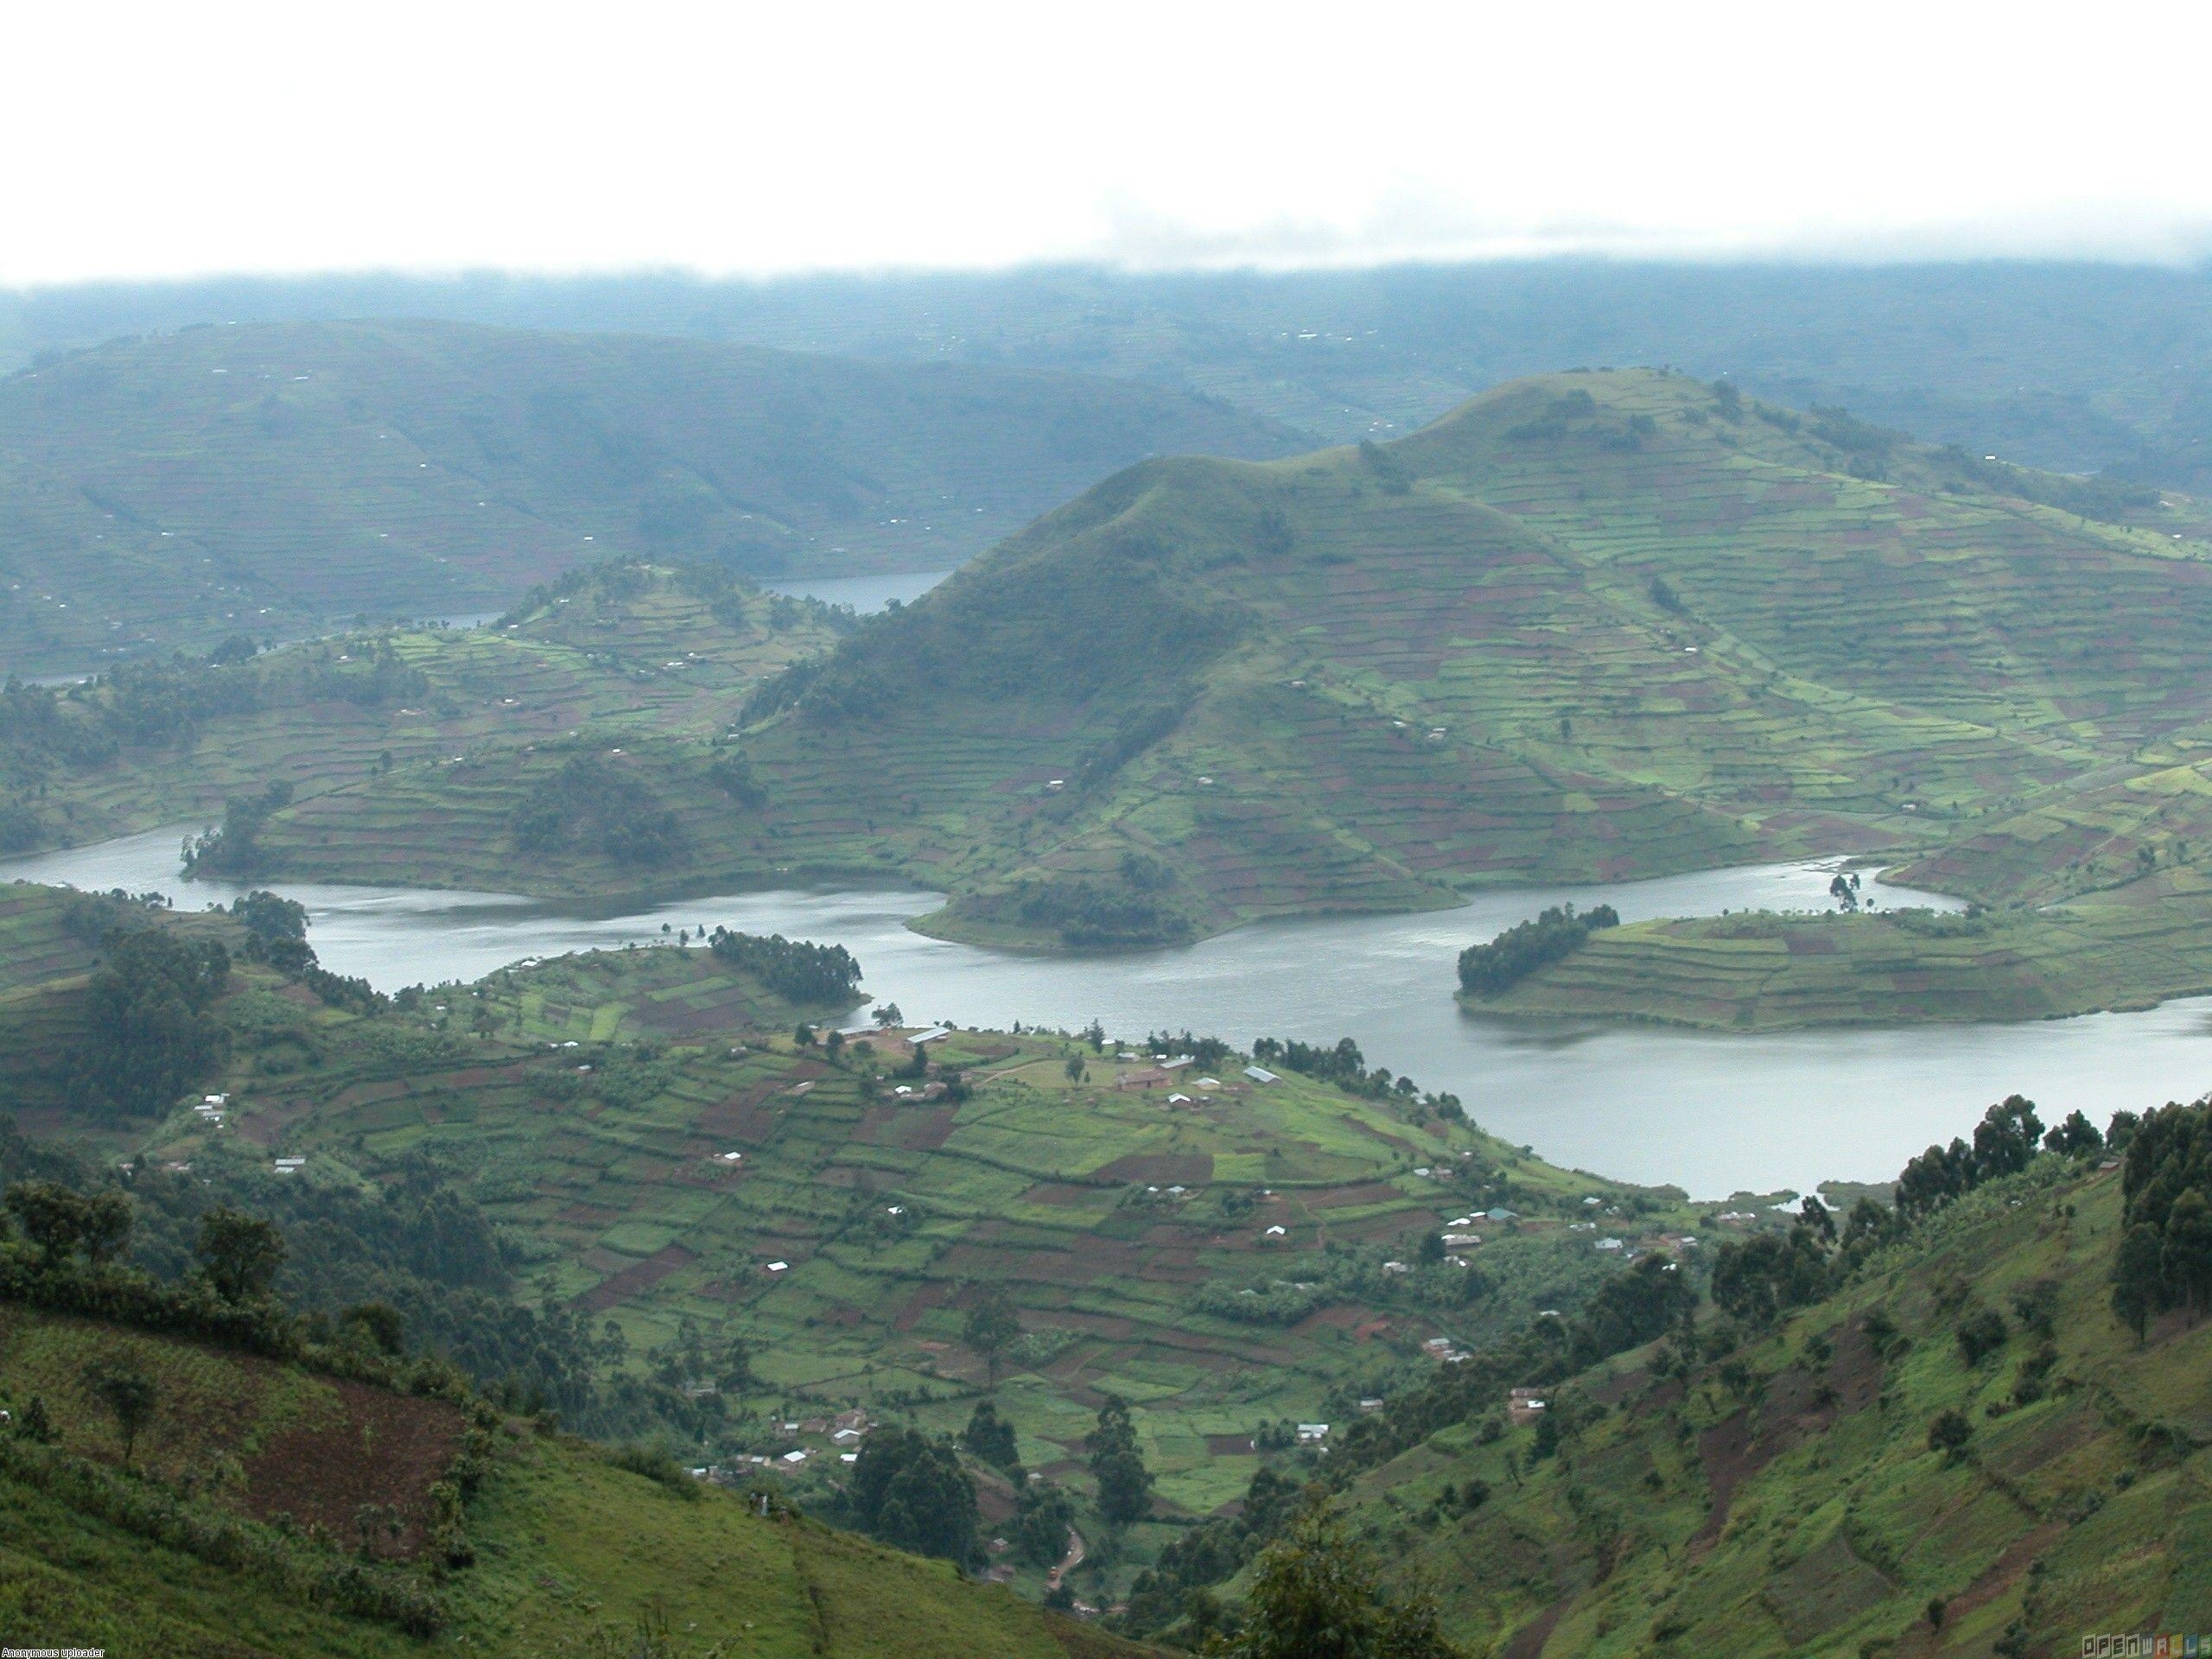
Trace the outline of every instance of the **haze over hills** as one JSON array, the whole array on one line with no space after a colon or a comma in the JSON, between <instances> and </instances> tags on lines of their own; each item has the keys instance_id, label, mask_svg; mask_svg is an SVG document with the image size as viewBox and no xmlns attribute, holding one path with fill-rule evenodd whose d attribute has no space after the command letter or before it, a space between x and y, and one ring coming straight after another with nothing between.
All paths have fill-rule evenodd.
<instances>
[{"instance_id":1,"label":"haze over hills","mask_svg":"<svg viewBox=\"0 0 2212 1659\"><path fill-rule=\"evenodd\" d=\"M2212 389L2212 285L2202 270L2020 260L1868 266L1661 264L1557 259L1341 271L1126 274L1085 269L726 283L672 276L558 278L481 275L452 281L373 276L93 285L0 296L0 361L28 362L39 351L194 322L417 315L535 327L645 330L834 353L1050 368L1114 375L1217 396L1332 442L1399 435L1504 379L1580 365L1669 362L1792 404L1847 404L1864 417L2034 465L2082 473L2113 467L2174 486L2202 488Z\"/></svg>"},{"instance_id":2,"label":"haze over hills","mask_svg":"<svg viewBox=\"0 0 2212 1659\"><path fill-rule=\"evenodd\" d=\"M563 335L434 322L321 322L200 329L106 345L0 381L0 666L25 676L79 670L146 649L207 645L233 632L281 639L356 615L452 615L501 610L532 583L611 555L678 550L758 576L947 568L1100 477L1147 454L1196 450L1264 457L1299 447L1268 423L1180 392L1070 375L971 365L871 364L660 337Z\"/></svg>"},{"instance_id":3,"label":"haze over hills","mask_svg":"<svg viewBox=\"0 0 2212 1659\"><path fill-rule=\"evenodd\" d=\"M956 895L937 925L976 936L1092 944L1183 938L1264 914L1448 905L1466 885L1510 879L1610 879L1802 853L1932 845L2157 743L2194 744L2212 696L2190 666L2212 598L2194 509L1925 448L1842 416L1802 417L1676 375L1630 371L1518 382L1401 443L1260 464L1189 459L1144 464L1047 517L910 607L871 623L760 691L735 742L760 788L744 810L713 809L696 747L630 747L622 764L690 811L688 850L664 877L715 880L779 868L898 874ZM561 761L546 753L485 754L467 771L393 774L301 802L270 823L270 868L335 875L374 868L475 887L509 856L496 829ZM549 885L585 879L554 862L534 872Z\"/></svg>"}]
</instances>

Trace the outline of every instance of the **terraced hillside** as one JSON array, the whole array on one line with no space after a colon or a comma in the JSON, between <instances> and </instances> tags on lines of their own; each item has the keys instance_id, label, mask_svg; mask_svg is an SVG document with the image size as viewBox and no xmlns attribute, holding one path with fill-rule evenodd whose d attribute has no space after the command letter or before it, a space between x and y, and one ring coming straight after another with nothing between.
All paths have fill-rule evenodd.
<instances>
[{"instance_id":1,"label":"terraced hillside","mask_svg":"<svg viewBox=\"0 0 2212 1659\"><path fill-rule=\"evenodd\" d=\"M392 1656L423 1652L427 1623L467 1651L501 1655L630 1651L641 1640L670 1655L748 1654L1056 1659L1141 1651L1035 1611L948 1571L781 1511L764 1518L737 1495L708 1488L677 1491L571 1439L404 1386L394 1389L143 1330L0 1304L0 1392L16 1423L0 1446L0 1617L13 1639L181 1659ZM121 1373L147 1380L155 1405L133 1447L132 1476L117 1474L124 1445L87 1379ZM20 1429L33 1399L48 1431L43 1444Z\"/></svg>"},{"instance_id":2,"label":"terraced hillside","mask_svg":"<svg viewBox=\"0 0 2212 1659\"><path fill-rule=\"evenodd\" d=\"M1044 519L929 595L783 676L754 702L741 747L761 791L753 810L719 816L690 842L699 879L797 870L898 874L956 895L932 925L972 937L1089 946L1186 937L1264 914L1442 906L1486 880L1620 878L1800 852L1931 848L2107 777L2151 745L2171 764L2200 740L2211 695L2195 655L2212 609L2212 571L2185 504L2139 511L2130 524L2082 515L2115 510L2074 481L1923 448L1834 414L1800 417L1677 376L1637 372L1553 377L1501 389L1403 442L1262 464L1176 460L1138 467ZM385 864L467 884L511 855L499 831L546 760L513 757L464 775L375 779L280 814L269 841L288 868L332 874ZM678 745L630 759L673 798L706 757ZM532 875L550 886L576 879L549 864Z\"/></svg>"},{"instance_id":3,"label":"terraced hillside","mask_svg":"<svg viewBox=\"0 0 2212 1659\"><path fill-rule=\"evenodd\" d=\"M1678 1202L1555 1171L1473 1130L1288 1073L1267 1085L1160 1073L1147 1053L1120 1063L1064 1039L961 1032L931 1046L931 1071L907 1070L911 1045L896 1032L852 1040L836 1053L758 1032L664 1034L642 1044L458 1043L437 1060L366 1040L326 1038L312 1074L237 1072L223 1130L184 1116L147 1142L162 1160L193 1162L219 1137L308 1161L312 1178L395 1178L411 1158L450 1172L505 1230L543 1251L543 1288L590 1316L616 1320L634 1352L668 1351L683 1327L748 1344L759 1384L820 1414L834 1408L898 1406L949 1432L963 1423L989 1368L966 1333L979 1286L1003 1288L1024 1326L997 1392L1033 1466L1072 1472L1102 1391L1132 1400L1168 1512L1203 1513L1240 1495L1260 1461L1249 1438L1267 1424L1314 1413L1331 1393L1416 1360L1420 1340L1475 1333L1599 1282L1604 1262L1563 1225L1588 1197L1634 1209L1645 1230L1688 1215ZM1484 1224L1467 1265L1382 1270L1477 1205L1510 1198L1531 1221ZM683 951L663 949L563 972L652 984ZM545 1029L497 976L483 988L489 1007ZM471 1006L463 991L437 1018L454 1031ZM586 1030L605 1022L573 1011L554 1030ZM608 989L609 1011L639 995Z\"/></svg>"},{"instance_id":4,"label":"terraced hillside","mask_svg":"<svg viewBox=\"0 0 2212 1659\"><path fill-rule=\"evenodd\" d=\"M118 1114L64 1090L15 1092L20 1122L43 1143L82 1140L105 1170L135 1158L190 1211L207 1181L227 1201L292 1217L311 1253L296 1290L332 1302L378 1294L518 1399L543 1386L601 1424L657 1411L696 1463L773 1460L779 1489L810 1504L832 1504L843 1474L823 1421L847 1409L952 1433L988 1394L1018 1435L1021 1459L1071 1492L1085 1535L1097 1536L1084 1446L1105 1395L1128 1400L1158 1500L1085 1582L1086 1594L1115 1594L1190 1521L1240 1498L1256 1474L1294 1459L1285 1424L1344 1417L1365 1394L1436 1371L1438 1356L1553 1308L1573 1313L1615 1275L1615 1242L1702 1224L1675 1191L1647 1192L1551 1167L1465 1123L1457 1105L1330 1052L1249 1061L1199 1039L1181 1053L1046 1034L954 1031L922 1045L896 1029L803 1041L794 1026L817 1008L709 950L678 945L559 959L400 997L390 1007L254 958L238 918L146 911L130 918L157 931L226 929L234 966L210 1014L226 1036L173 1109ZM87 1043L82 954L56 963L43 1025ZM416 1275L381 1288L317 1262L353 1237ZM1003 1296L1014 1326L987 1343L971 1316ZM1044 1562L1013 1574L1028 1594L1045 1591Z\"/></svg>"},{"instance_id":5,"label":"terraced hillside","mask_svg":"<svg viewBox=\"0 0 2212 1659\"><path fill-rule=\"evenodd\" d=\"M57 691L32 686L4 693L0 772L14 798L0 808L0 842L12 849L92 841L174 823L212 823L227 800L283 784L302 797L363 780L467 769L474 757L565 743L572 732L592 730L601 748L635 736L716 735L757 681L828 647L849 620L812 602L766 594L710 568L605 563L533 592L494 626L360 630L241 660L124 665L92 685ZM728 791L707 786L727 809Z\"/></svg>"},{"instance_id":6,"label":"terraced hillside","mask_svg":"<svg viewBox=\"0 0 2212 1659\"><path fill-rule=\"evenodd\" d=\"M969 366L869 364L658 337L539 334L428 322L327 322L201 328L111 343L0 380L0 673L79 673L122 655L208 644L235 632L286 638L354 616L447 616L503 609L532 583L612 554L689 554L758 575L945 569L1117 467L1156 453L1284 454L1292 446L1280 428L1185 393L1068 375Z\"/></svg>"},{"instance_id":7,"label":"terraced hillside","mask_svg":"<svg viewBox=\"0 0 2212 1659\"><path fill-rule=\"evenodd\" d=\"M1529 1390L1545 1408L1507 1408L1503 1391L1357 1478L1345 1494L1351 1515L1403 1580L1434 1586L1453 1627L1476 1649L1518 1655L2041 1654L2079 1651L2085 1636L2202 1630L2212 1618L2205 1473L2212 1424L2202 1382L2212 1328L2180 1308L2150 1319L2141 1339L2113 1312L2113 1281L2123 1216L2122 1177L2047 1155L2027 1171L1981 1187L1897 1243L1878 1246L1834 1294L1700 1342L1673 1341Z\"/></svg>"}]
</instances>

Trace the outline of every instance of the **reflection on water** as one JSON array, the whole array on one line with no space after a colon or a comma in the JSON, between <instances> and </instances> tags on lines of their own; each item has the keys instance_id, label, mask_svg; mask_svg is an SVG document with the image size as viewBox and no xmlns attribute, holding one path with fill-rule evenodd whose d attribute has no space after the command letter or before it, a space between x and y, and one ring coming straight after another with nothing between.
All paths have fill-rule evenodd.
<instances>
[{"instance_id":1,"label":"reflection on water","mask_svg":"<svg viewBox=\"0 0 2212 1659\"><path fill-rule=\"evenodd\" d=\"M1611 902L1624 918L1824 906L1828 868L1801 864L1746 868L1603 887L1523 888L1484 893L1462 909L1407 916L1321 918L1257 925L1186 947L1086 959L988 950L923 937L903 925L937 906L933 895L907 891L760 892L679 900L624 912L478 893L278 882L310 910L312 938L327 965L384 987L475 976L523 958L660 939L677 929L721 926L843 943L862 962L871 997L898 1001L909 1016L998 1027L1020 1022L1077 1029L1096 1018L1118 1035L1188 1028L1245 1044L1263 1033L1325 1042L1350 1034L1376 1063L1459 1096L1484 1126L1557 1161L1638 1181L1677 1183L1700 1197L1892 1176L1908 1155L1968 1129L1987 1103L2017 1090L2039 1101L2047 1121L2078 1106L2100 1122L2120 1106L2139 1109L2212 1088L2212 999L2177 1002L2147 1012L2018 1025L1943 1026L1738 1036L1597 1023L1526 1023L1463 1014L1452 999L1457 951L1554 902ZM176 872L181 827L72 851L0 861L0 877L170 892L181 906L232 898L236 884L184 882ZM1868 883L1875 903L1948 903Z\"/></svg>"}]
</instances>

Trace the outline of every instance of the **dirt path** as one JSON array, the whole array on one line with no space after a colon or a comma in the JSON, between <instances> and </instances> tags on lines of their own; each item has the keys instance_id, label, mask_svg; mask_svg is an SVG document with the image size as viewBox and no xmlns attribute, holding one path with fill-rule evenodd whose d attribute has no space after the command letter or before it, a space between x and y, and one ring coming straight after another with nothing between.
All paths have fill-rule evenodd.
<instances>
[{"instance_id":1,"label":"dirt path","mask_svg":"<svg viewBox=\"0 0 2212 1659\"><path fill-rule=\"evenodd\" d=\"M1065 1575L1072 1571L1083 1562L1086 1555L1085 1544L1079 1533L1071 1527L1068 1535L1068 1550L1062 1559L1048 1573L1047 1589L1057 1589L1060 1586Z\"/></svg>"}]
</instances>

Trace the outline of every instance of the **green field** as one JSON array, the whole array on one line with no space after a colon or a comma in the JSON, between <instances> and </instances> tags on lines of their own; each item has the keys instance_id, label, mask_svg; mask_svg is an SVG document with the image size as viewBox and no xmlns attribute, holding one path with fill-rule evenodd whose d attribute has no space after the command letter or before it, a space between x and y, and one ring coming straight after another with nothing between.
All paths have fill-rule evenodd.
<instances>
[{"instance_id":1,"label":"green field","mask_svg":"<svg viewBox=\"0 0 2212 1659\"><path fill-rule=\"evenodd\" d=\"M0 378L0 676L82 672L123 657L207 645L235 632L288 639L355 617L442 616L501 610L532 584L601 557L680 553L766 575L948 568L1118 467L1161 451L1280 455L1295 444L1269 423L1180 392L1068 374L947 365L869 363L650 336L531 333L429 322L385 321L205 327L110 343Z\"/></svg>"}]
</instances>

